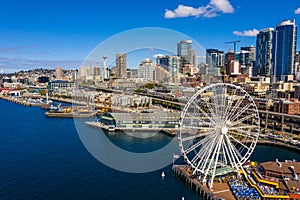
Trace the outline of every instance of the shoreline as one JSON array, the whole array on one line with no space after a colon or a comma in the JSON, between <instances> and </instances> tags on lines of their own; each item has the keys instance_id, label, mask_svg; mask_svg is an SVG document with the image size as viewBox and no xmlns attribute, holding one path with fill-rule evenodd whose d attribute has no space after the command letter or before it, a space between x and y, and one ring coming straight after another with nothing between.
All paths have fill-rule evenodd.
<instances>
[{"instance_id":1,"label":"shoreline","mask_svg":"<svg viewBox=\"0 0 300 200\"><path fill-rule=\"evenodd\" d=\"M294 146L281 142L276 142L268 140L258 139L257 144L265 145L269 146L268 145L276 146L284 148L298 152L300 152L300 147ZM33 103L25 102L19 100L15 98L9 97L4 96L0 95L0 99L7 101L25 106L41 106L42 104ZM73 103L80 104L83 102L75 102L71 100L63 99L59 98L55 98L51 97L49 99L65 103ZM167 135L171 137L174 137L178 134L173 132L172 132L169 130L163 130L162 128L162 132ZM108 131L108 127L101 127L89 124L88 126L92 126L94 128L103 128ZM86 104L81 104L84 105Z\"/></svg>"}]
</instances>

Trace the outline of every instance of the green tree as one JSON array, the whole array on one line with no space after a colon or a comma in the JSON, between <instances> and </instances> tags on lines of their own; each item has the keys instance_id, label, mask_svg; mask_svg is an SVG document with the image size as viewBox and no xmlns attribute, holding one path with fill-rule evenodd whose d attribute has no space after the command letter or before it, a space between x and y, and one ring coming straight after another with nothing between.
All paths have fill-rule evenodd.
<instances>
[{"instance_id":1,"label":"green tree","mask_svg":"<svg viewBox=\"0 0 300 200\"><path fill-rule=\"evenodd\" d=\"M144 88L150 89L154 89L155 88L155 84L150 82L148 84L147 82L144 86Z\"/></svg>"}]
</instances>

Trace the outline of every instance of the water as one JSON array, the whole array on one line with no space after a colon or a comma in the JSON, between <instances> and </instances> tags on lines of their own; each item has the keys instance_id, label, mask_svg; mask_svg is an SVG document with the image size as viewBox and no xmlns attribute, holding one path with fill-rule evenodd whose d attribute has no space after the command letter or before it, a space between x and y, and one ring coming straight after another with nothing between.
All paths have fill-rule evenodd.
<instances>
[{"instance_id":1,"label":"water","mask_svg":"<svg viewBox=\"0 0 300 200\"><path fill-rule=\"evenodd\" d=\"M0 199L179 199L183 196L187 199L201 199L197 194L188 187L181 181L173 176L170 165L163 169L148 173L136 174L121 172L110 168L104 165L93 157L86 149L79 138L75 128L73 119L67 119L47 118L44 114L45 111L37 107L27 107L0 100L0 138ZM145 140L129 136L124 133L120 135L108 135L113 143L124 149L135 152L142 152L153 151L170 142L170 137L159 134L149 140ZM300 154L289 150L270 146L258 146L253 154L252 159L259 161L275 160L277 158L281 160L294 158L300 160ZM161 171L165 172L166 176L164 180L161 179Z\"/></svg>"}]
</instances>

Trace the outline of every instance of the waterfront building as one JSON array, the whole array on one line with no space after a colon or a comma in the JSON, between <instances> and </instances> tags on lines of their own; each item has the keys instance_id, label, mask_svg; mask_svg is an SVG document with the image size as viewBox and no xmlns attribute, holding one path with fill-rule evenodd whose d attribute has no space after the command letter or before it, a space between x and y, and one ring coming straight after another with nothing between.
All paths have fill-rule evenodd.
<instances>
[{"instance_id":1,"label":"waterfront building","mask_svg":"<svg viewBox=\"0 0 300 200\"><path fill-rule=\"evenodd\" d=\"M256 42L256 62L255 67L254 76L260 75L265 76L269 76L271 75L272 65L272 45L274 29L272 28L267 28L259 31L257 35Z\"/></svg>"},{"instance_id":2,"label":"waterfront building","mask_svg":"<svg viewBox=\"0 0 300 200\"><path fill-rule=\"evenodd\" d=\"M63 78L63 74L62 69L61 67L56 67L55 70L55 76L57 80L62 79Z\"/></svg>"},{"instance_id":3,"label":"waterfront building","mask_svg":"<svg viewBox=\"0 0 300 200\"><path fill-rule=\"evenodd\" d=\"M285 160L285 162L279 162L277 159L275 162L273 161L266 162L262 163L258 166L258 170L256 171L256 175L257 179L262 180L262 179L267 181L267 183L272 184L277 183L277 187L280 192L286 194L284 195L289 195L289 199L300 199L300 193L299 195L300 187L300 162L298 162L294 160Z\"/></svg>"},{"instance_id":4,"label":"waterfront building","mask_svg":"<svg viewBox=\"0 0 300 200\"><path fill-rule=\"evenodd\" d=\"M48 82L47 88L50 94L55 95L62 95L71 96L72 94L72 90L76 88L76 83L71 81L63 80L56 80Z\"/></svg>"},{"instance_id":5,"label":"waterfront building","mask_svg":"<svg viewBox=\"0 0 300 200\"><path fill-rule=\"evenodd\" d=\"M178 120L180 116L180 114L176 113L164 112L162 113L158 111L148 113L150 112L144 113L146 112L134 113L105 113L101 118L101 122L105 124L106 125L113 126L117 128L135 128L133 129L140 128L141 130L145 129L164 128L178 128Z\"/></svg>"},{"instance_id":6,"label":"waterfront building","mask_svg":"<svg viewBox=\"0 0 300 200\"><path fill-rule=\"evenodd\" d=\"M296 99L289 99L291 100L285 99L281 99L277 101L274 101L274 112L277 112L286 114L295 115L299 115L300 113L300 102Z\"/></svg>"},{"instance_id":7,"label":"waterfront building","mask_svg":"<svg viewBox=\"0 0 300 200\"><path fill-rule=\"evenodd\" d=\"M273 41L273 68L272 73L273 77L273 81L288 81L288 79L292 79L288 76L292 76L295 75L295 57L296 53L297 31L297 27L295 23L295 20L285 20L276 25L276 31L274 32Z\"/></svg>"},{"instance_id":8,"label":"waterfront building","mask_svg":"<svg viewBox=\"0 0 300 200\"><path fill-rule=\"evenodd\" d=\"M142 78L147 81L155 81L156 75L156 64L150 59L148 58L144 60L140 63L138 70L138 77L141 78Z\"/></svg>"},{"instance_id":9,"label":"waterfront building","mask_svg":"<svg viewBox=\"0 0 300 200\"><path fill-rule=\"evenodd\" d=\"M127 63L126 58L126 54L116 54L116 77L119 78L126 78L126 67Z\"/></svg>"},{"instance_id":10,"label":"waterfront building","mask_svg":"<svg viewBox=\"0 0 300 200\"><path fill-rule=\"evenodd\" d=\"M177 55L181 57L182 58L181 63L181 67L184 67L186 65L196 65L195 60L195 51L192 50L192 40L182 40L184 41L180 41L177 45Z\"/></svg>"}]
</instances>

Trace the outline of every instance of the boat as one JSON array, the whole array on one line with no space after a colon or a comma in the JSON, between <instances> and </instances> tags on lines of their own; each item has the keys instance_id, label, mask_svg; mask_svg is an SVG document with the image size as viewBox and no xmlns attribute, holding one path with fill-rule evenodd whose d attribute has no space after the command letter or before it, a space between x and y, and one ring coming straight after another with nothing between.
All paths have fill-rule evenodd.
<instances>
[{"instance_id":1,"label":"boat","mask_svg":"<svg viewBox=\"0 0 300 200\"><path fill-rule=\"evenodd\" d=\"M96 112L92 110L84 109L73 108L69 106L67 106L61 107L61 104L57 105L59 106L55 106L51 105L49 111L45 113L47 117L53 117L70 118L90 118L95 116L96 114Z\"/></svg>"}]
</instances>

